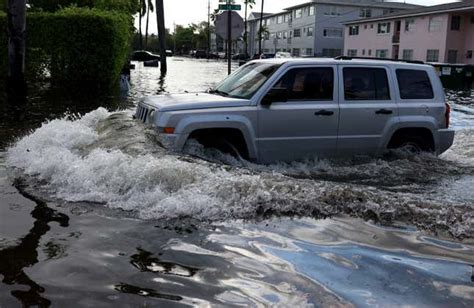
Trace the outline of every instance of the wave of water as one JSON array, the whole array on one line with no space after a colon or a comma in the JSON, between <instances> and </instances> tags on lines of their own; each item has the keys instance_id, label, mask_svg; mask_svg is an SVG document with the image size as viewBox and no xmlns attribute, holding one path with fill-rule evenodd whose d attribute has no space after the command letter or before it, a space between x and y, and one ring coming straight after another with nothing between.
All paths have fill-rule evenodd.
<instances>
[{"instance_id":1,"label":"wave of water","mask_svg":"<svg viewBox=\"0 0 474 308\"><path fill-rule=\"evenodd\" d=\"M388 224L398 221L413 224L425 230L448 233L459 238L474 237L473 195L462 196L459 191L471 189L473 176L473 142L472 131L458 131L455 146L441 158L425 155L416 156L399 153L387 158L338 161L316 160L297 163L262 166L246 163L235 166L212 163L192 156L169 153L157 145L154 139L154 133L133 120L130 112L112 113L100 108L82 117L63 117L46 123L8 149L7 163L18 176L29 179L35 189L41 188L51 197L72 202L101 203L111 208L125 210L143 219L162 219L191 218L206 221L220 221L228 219L252 219L275 215L295 215L321 217L345 214ZM455 182L459 189L451 195L446 188L442 194L438 193Z\"/></svg>"}]
</instances>

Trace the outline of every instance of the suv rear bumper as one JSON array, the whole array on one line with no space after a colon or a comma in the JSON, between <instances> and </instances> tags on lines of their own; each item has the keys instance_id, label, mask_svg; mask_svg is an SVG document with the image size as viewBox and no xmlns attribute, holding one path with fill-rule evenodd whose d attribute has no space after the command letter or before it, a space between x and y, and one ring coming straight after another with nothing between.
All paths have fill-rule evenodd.
<instances>
[{"instance_id":1,"label":"suv rear bumper","mask_svg":"<svg viewBox=\"0 0 474 308\"><path fill-rule=\"evenodd\" d=\"M441 129L439 130L438 131L439 140L438 147L438 155L441 154L451 147L453 143L455 134L455 131L451 129Z\"/></svg>"}]
</instances>

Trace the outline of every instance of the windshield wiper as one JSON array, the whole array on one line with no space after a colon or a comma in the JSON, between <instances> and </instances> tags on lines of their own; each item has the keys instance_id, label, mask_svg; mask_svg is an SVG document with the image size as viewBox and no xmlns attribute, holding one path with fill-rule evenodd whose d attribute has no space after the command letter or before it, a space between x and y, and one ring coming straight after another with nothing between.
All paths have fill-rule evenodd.
<instances>
[{"instance_id":1,"label":"windshield wiper","mask_svg":"<svg viewBox=\"0 0 474 308\"><path fill-rule=\"evenodd\" d=\"M223 91L222 91L215 89L210 89L209 88L208 93L212 94L216 94L226 97L230 96L229 95L229 94Z\"/></svg>"}]
</instances>

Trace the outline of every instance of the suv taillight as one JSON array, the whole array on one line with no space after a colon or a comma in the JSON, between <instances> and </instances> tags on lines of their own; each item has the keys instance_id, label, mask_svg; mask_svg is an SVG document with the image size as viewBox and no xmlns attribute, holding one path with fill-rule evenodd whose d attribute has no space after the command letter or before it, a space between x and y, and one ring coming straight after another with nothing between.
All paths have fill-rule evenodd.
<instances>
[{"instance_id":1,"label":"suv taillight","mask_svg":"<svg viewBox=\"0 0 474 308\"><path fill-rule=\"evenodd\" d=\"M445 108L446 106L445 113L445 122L446 128L449 128L450 120L450 116L451 108L449 104L447 103L445 103Z\"/></svg>"}]
</instances>

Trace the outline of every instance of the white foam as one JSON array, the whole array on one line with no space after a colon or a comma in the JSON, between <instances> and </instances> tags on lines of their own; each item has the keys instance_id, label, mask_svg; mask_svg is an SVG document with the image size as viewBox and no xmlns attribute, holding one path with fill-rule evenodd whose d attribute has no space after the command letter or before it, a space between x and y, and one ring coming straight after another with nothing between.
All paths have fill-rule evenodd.
<instances>
[{"instance_id":1,"label":"white foam","mask_svg":"<svg viewBox=\"0 0 474 308\"><path fill-rule=\"evenodd\" d=\"M284 164L267 167L246 164L251 170L209 163L196 159L183 159L179 156L161 151L149 151L149 147L145 147L140 151L134 143L134 151L127 152L125 148L110 146L112 140L119 144L128 144L135 133L140 135L139 143L148 145L151 141L144 138L144 130L138 132L135 124L132 132L116 128L120 121L130 120L130 114L108 118L111 114L103 109L99 109L73 121L67 118L59 119L49 122L8 149L7 165L21 170L24 174L45 181L44 187L54 196L69 201L83 201L104 203L109 207L132 211L139 217L146 219L189 217L205 220L224 220L230 218L253 218L266 211L278 214L292 213L304 215L350 213L356 216L376 216L392 219L411 217L407 213L422 215L428 224L444 222L455 233L465 221L469 221L471 214L462 216L462 208L454 210L454 214L464 217L455 223L447 222L443 211L452 205L407 193L391 193L371 187L345 183L328 182L309 178L297 179L281 174L311 175L325 173L351 175L366 169L367 177L382 176L397 169L382 160L373 160L360 167L331 165L329 161L308 161L304 163ZM96 130L96 126L109 127L102 137ZM406 161L399 173L409 169L410 161ZM472 228L464 228L462 232L472 234ZM131 127L129 122L124 128Z\"/></svg>"}]
</instances>

